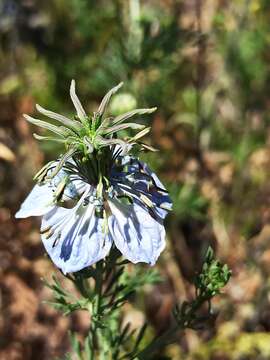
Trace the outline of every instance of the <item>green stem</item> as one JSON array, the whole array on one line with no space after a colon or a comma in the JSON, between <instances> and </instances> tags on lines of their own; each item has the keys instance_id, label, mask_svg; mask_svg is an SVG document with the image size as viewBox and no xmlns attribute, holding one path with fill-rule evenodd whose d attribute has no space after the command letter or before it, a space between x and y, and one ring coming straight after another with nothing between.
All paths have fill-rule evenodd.
<instances>
[{"instance_id":1,"label":"green stem","mask_svg":"<svg viewBox=\"0 0 270 360\"><path fill-rule=\"evenodd\" d=\"M157 337L144 349L138 354L131 359L136 359L143 360L150 359L157 351L174 342L175 335L179 330L179 326L174 324L171 328L164 333L158 337Z\"/></svg>"},{"instance_id":2,"label":"green stem","mask_svg":"<svg viewBox=\"0 0 270 360\"><path fill-rule=\"evenodd\" d=\"M100 347L100 331L99 327L100 327L99 323L101 319L101 311L100 311L102 296L103 274L103 263L102 261L97 263L96 267L95 288L95 294L94 303L92 308L92 312L91 316L92 316L90 332L91 333L92 345L92 349L93 349L92 353L91 360L94 360L95 350L96 347L98 351Z\"/></svg>"},{"instance_id":3,"label":"green stem","mask_svg":"<svg viewBox=\"0 0 270 360\"><path fill-rule=\"evenodd\" d=\"M200 296L193 300L190 307L186 314L184 314L182 319L178 319L177 324L172 325L171 328L159 336L153 339L149 345L138 354L131 359L137 359L141 360L150 359L156 352L160 350L166 346L175 342L175 336L178 331L188 328L192 327L192 323L196 315L196 313L201 307L208 299L204 296Z\"/></svg>"},{"instance_id":4,"label":"green stem","mask_svg":"<svg viewBox=\"0 0 270 360\"><path fill-rule=\"evenodd\" d=\"M98 354L99 360L108 360L111 352L111 345L108 339L107 328L102 327L101 323L103 319L102 307L103 305L102 301L103 297L103 288L106 281L107 273L110 267L114 268L117 258L112 250L108 259L110 266L104 261L97 262L96 269L95 284L94 295L95 293L94 302L92 308L92 318L90 331L92 342L92 351L90 360L93 360L97 358L96 355Z\"/></svg>"}]
</instances>

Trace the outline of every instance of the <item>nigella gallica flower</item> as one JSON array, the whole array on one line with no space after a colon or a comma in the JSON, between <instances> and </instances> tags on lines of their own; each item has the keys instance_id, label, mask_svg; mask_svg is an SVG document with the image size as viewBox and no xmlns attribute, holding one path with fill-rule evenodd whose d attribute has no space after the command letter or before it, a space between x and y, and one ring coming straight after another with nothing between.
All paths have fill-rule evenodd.
<instances>
[{"instance_id":1,"label":"nigella gallica flower","mask_svg":"<svg viewBox=\"0 0 270 360\"><path fill-rule=\"evenodd\" d=\"M109 253L113 243L125 257L133 263L144 262L153 265L165 246L165 233L163 221L172 205L167 192L158 178L147 165L131 154L133 148L155 150L139 140L151 129L136 123L129 123L125 121L133 116L154 112L155 108L134 110L114 118L104 116L108 104L112 95L121 87L122 83L110 90L103 99L97 111L91 116L87 115L75 92L75 83L73 79L70 89L70 95L77 114L72 120L62 115L44 109L37 104L37 110L42 114L58 122L59 126L24 115L29 122L53 132L54 136L33 135L38 139L62 142L67 151L57 159L46 164L35 176L37 183L16 214L17 219L32 216L42 216L41 237L45 248L55 265L65 273L76 272L101 260ZM119 131L130 128L141 130L132 137L119 138Z\"/></svg>"}]
</instances>

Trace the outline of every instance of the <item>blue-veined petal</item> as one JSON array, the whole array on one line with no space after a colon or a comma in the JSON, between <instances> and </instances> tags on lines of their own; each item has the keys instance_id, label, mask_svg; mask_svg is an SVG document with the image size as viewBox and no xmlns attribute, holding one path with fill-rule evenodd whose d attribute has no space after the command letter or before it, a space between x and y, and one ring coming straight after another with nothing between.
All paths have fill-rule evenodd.
<instances>
[{"instance_id":1,"label":"blue-veined petal","mask_svg":"<svg viewBox=\"0 0 270 360\"><path fill-rule=\"evenodd\" d=\"M44 184L42 185L35 185L31 192L22 204L20 209L15 215L16 218L25 218L31 216L39 216L43 215L53 209L54 206L53 201L54 200L52 188L49 184Z\"/></svg>"},{"instance_id":2,"label":"blue-veined petal","mask_svg":"<svg viewBox=\"0 0 270 360\"><path fill-rule=\"evenodd\" d=\"M154 186L148 186L148 181L143 178L143 175L141 175L141 179L139 179L134 183L133 190L138 193L140 193L148 197L154 205L154 210L157 215L162 219L164 219L172 208L172 203L170 198L164 186L154 172L152 172L146 164L142 162L139 163L144 167L144 171L153 179Z\"/></svg>"},{"instance_id":3,"label":"blue-veined petal","mask_svg":"<svg viewBox=\"0 0 270 360\"><path fill-rule=\"evenodd\" d=\"M16 218L24 218L32 216L41 216L45 214L54 208L55 204L55 196L57 192L62 185L64 181L64 179L68 178L68 181L64 184L61 200L66 201L71 199L75 199L81 196L86 189L88 185L76 176L67 174L62 168L56 176L52 178L50 182L35 185L31 192L22 204L20 209L15 215ZM48 173L52 172L58 162L55 162L51 167Z\"/></svg>"},{"instance_id":4,"label":"blue-veined petal","mask_svg":"<svg viewBox=\"0 0 270 360\"><path fill-rule=\"evenodd\" d=\"M165 247L165 230L163 226L151 216L141 207L137 205L128 205L120 203L120 201L114 199L108 201L112 214L109 218L109 225L110 235L116 246L127 259L134 263L145 262L151 265L154 265L160 254Z\"/></svg>"},{"instance_id":5,"label":"blue-veined petal","mask_svg":"<svg viewBox=\"0 0 270 360\"><path fill-rule=\"evenodd\" d=\"M145 163L130 156L120 157L121 163L125 170L112 169L112 183L114 187L120 195L126 194L132 197L135 203L146 208L148 201L143 201L149 199L149 203L152 203L151 210L152 214L157 216L161 220L163 220L172 207L172 202L164 186L155 173L151 171L149 167Z\"/></svg>"},{"instance_id":6,"label":"blue-veined petal","mask_svg":"<svg viewBox=\"0 0 270 360\"><path fill-rule=\"evenodd\" d=\"M147 164L139 160L138 161L138 162L141 166L145 172L146 173L151 176L154 180L155 184L161 189L166 190L164 186L160 180L159 179L157 175L149 168Z\"/></svg>"},{"instance_id":7,"label":"blue-veined petal","mask_svg":"<svg viewBox=\"0 0 270 360\"><path fill-rule=\"evenodd\" d=\"M61 208L57 207L43 217L41 228L42 238L43 243L48 253L55 265L61 269L64 273L75 272L80 270L95 263L107 255L111 246L111 242L107 234L104 229L104 220L95 216L95 209L93 204L83 205L82 198L74 208L70 209Z\"/></svg>"}]
</instances>

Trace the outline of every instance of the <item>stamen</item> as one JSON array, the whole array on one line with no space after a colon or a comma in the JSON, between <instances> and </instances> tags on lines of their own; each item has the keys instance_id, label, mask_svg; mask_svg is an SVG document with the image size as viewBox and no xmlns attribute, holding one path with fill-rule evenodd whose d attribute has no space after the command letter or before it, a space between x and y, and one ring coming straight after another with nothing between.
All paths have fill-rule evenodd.
<instances>
[{"instance_id":1,"label":"stamen","mask_svg":"<svg viewBox=\"0 0 270 360\"><path fill-rule=\"evenodd\" d=\"M102 224L102 234L103 232L105 236L106 235L109 233L108 219L107 214L105 209L103 209L103 216L104 222ZM105 237L104 235L103 247L105 246Z\"/></svg>"},{"instance_id":2,"label":"stamen","mask_svg":"<svg viewBox=\"0 0 270 360\"><path fill-rule=\"evenodd\" d=\"M67 160L75 154L77 150L76 149L75 147L71 147L62 157L56 166L53 172L46 177L49 181L50 180L57 175L64 165Z\"/></svg>"},{"instance_id":3,"label":"stamen","mask_svg":"<svg viewBox=\"0 0 270 360\"><path fill-rule=\"evenodd\" d=\"M48 240L54 233L54 232L51 227L47 232L43 232L43 236L44 235L46 240Z\"/></svg>"},{"instance_id":4,"label":"stamen","mask_svg":"<svg viewBox=\"0 0 270 360\"><path fill-rule=\"evenodd\" d=\"M49 170L55 167L55 162L51 161L41 168L34 177L33 180L37 180L38 183L40 183L44 181Z\"/></svg>"},{"instance_id":5,"label":"stamen","mask_svg":"<svg viewBox=\"0 0 270 360\"><path fill-rule=\"evenodd\" d=\"M168 206L167 203L163 203L159 205L159 207L165 210L171 211L172 210L171 207Z\"/></svg>"},{"instance_id":6,"label":"stamen","mask_svg":"<svg viewBox=\"0 0 270 360\"><path fill-rule=\"evenodd\" d=\"M44 234L50 230L51 228L51 226L49 226L45 228L40 230L40 234Z\"/></svg>"},{"instance_id":7,"label":"stamen","mask_svg":"<svg viewBox=\"0 0 270 360\"><path fill-rule=\"evenodd\" d=\"M61 200L63 194L65 189L68 182L68 178L67 176L63 178L58 185L55 191L54 195L54 199L57 203L60 199Z\"/></svg>"},{"instance_id":8,"label":"stamen","mask_svg":"<svg viewBox=\"0 0 270 360\"><path fill-rule=\"evenodd\" d=\"M61 237L61 233L60 231L57 235L57 236L53 243L52 248L54 248L57 244Z\"/></svg>"},{"instance_id":9,"label":"stamen","mask_svg":"<svg viewBox=\"0 0 270 360\"><path fill-rule=\"evenodd\" d=\"M140 194L140 200L146 205L151 208L155 207L154 206L153 202L146 196L144 194Z\"/></svg>"}]
</instances>

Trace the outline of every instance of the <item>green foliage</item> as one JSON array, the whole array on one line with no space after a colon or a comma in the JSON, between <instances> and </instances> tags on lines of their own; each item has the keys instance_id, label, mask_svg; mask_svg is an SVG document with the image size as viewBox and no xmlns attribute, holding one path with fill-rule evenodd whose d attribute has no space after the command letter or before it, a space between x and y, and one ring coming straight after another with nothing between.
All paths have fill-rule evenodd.
<instances>
[{"instance_id":1,"label":"green foliage","mask_svg":"<svg viewBox=\"0 0 270 360\"><path fill-rule=\"evenodd\" d=\"M152 285L161 281L160 274L154 269L146 269L142 267L137 267L129 271L127 268L128 261L122 261L120 253L114 247L110 253L109 257L101 261L94 266L73 274L67 276L73 283L79 294L77 297L72 293L65 290L59 281L54 275L52 284L45 281L45 285L49 287L53 292L53 296L54 300L48 303L58 310L62 311L66 316L77 310L83 310L91 313L91 323L89 331L89 335L85 338L84 344L79 343L75 333L70 335L73 352L77 355L79 359L94 359L99 354L101 360L105 356L112 356L112 359L128 358L130 357L123 357L127 350L129 355L136 352L140 344L146 329L146 325L135 331L129 323L124 326L121 325L121 314L120 309L128 300L132 300L137 291L141 291L146 284Z\"/></svg>"},{"instance_id":2,"label":"green foliage","mask_svg":"<svg viewBox=\"0 0 270 360\"><path fill-rule=\"evenodd\" d=\"M135 293L141 290L147 284L155 284L161 281L159 274L154 270L146 270L138 265L130 272L126 267L128 261L121 261L120 254L116 249L112 250L108 258L99 262L94 266L68 276L79 292L80 297L76 298L73 294L65 290L54 275L52 284L44 283L53 291L54 301L49 303L55 308L62 311L66 315L77 310L84 310L90 313L91 321L89 332L82 345L78 340L75 334L70 334L71 345L74 355L83 360L102 359L122 360L127 359L150 359L158 350L175 341L175 332L188 328L197 329L206 324L212 314L210 303L212 298L220 293L221 289L226 285L229 280L231 273L227 266L220 263L214 256L213 250L209 248L207 252L201 273L197 275L194 283L196 290L196 297L190 301L186 301L181 305L176 305L173 312L175 321L169 330L152 340L149 344L142 348L141 344L147 329L147 324L136 330L128 322L124 327L121 322L121 314L120 310L126 301L131 300ZM202 316L200 312L206 302L208 305L208 312ZM73 355L69 353L65 359L71 359Z\"/></svg>"},{"instance_id":3,"label":"green foliage","mask_svg":"<svg viewBox=\"0 0 270 360\"><path fill-rule=\"evenodd\" d=\"M226 264L221 264L220 261L215 258L214 253L210 246L207 251L201 272L195 277L194 284L196 292L196 296L195 299L189 302L185 301L181 306L177 305L174 310L175 318L179 327L182 328L189 328L198 329L206 325L203 323L206 322L213 317L211 306L211 299L220 294L221 291L228 282L231 276L231 271ZM208 306L207 314L200 315L200 311L207 302Z\"/></svg>"},{"instance_id":4,"label":"green foliage","mask_svg":"<svg viewBox=\"0 0 270 360\"><path fill-rule=\"evenodd\" d=\"M154 359L154 355L161 349L175 341L175 335L179 330L183 330L189 328L195 329L200 329L209 324L211 319L216 319L211 308L211 301L216 295L220 294L221 290L228 282L231 276L231 272L226 264L222 264L215 258L213 250L209 247L207 251L201 272L196 277L194 281L195 291L196 297L190 301L185 301L180 305L176 305L173 311L175 322L166 332L154 339L147 347L137 354L138 359ZM205 303L208 307L206 314L201 312L204 308Z\"/></svg>"},{"instance_id":5,"label":"green foliage","mask_svg":"<svg viewBox=\"0 0 270 360\"><path fill-rule=\"evenodd\" d=\"M185 184L182 186L178 186L175 184L170 185L169 186L169 192L173 200L174 200L173 205L173 209L178 218L184 221L190 218L201 219L205 217L205 211L209 202L202 196L195 185Z\"/></svg>"},{"instance_id":6,"label":"green foliage","mask_svg":"<svg viewBox=\"0 0 270 360\"><path fill-rule=\"evenodd\" d=\"M228 267L227 264L223 265L215 258L213 250L210 246L207 251L205 259L201 273L196 277L194 282L198 296L208 299L220 293L220 291L228 282L231 276L231 272Z\"/></svg>"},{"instance_id":7,"label":"green foliage","mask_svg":"<svg viewBox=\"0 0 270 360\"><path fill-rule=\"evenodd\" d=\"M59 281L54 274L52 278L53 283L49 283L47 280L43 279L45 285L52 290L53 294L54 301L48 301L47 303L49 304L56 309L61 311L66 315L67 315L76 310L81 309L87 309L87 305L88 301L83 301L79 299L78 299L71 293L65 290L59 282Z\"/></svg>"}]
</instances>

